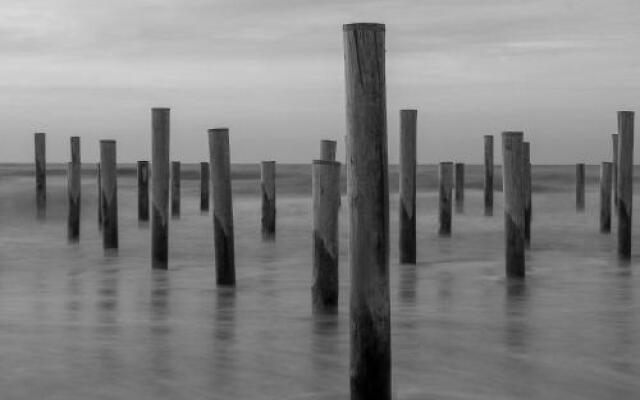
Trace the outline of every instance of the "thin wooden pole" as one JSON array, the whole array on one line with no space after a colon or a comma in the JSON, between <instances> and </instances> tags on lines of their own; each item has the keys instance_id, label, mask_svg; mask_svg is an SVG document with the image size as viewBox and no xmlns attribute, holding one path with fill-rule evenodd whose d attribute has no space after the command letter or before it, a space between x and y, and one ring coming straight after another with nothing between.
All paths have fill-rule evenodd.
<instances>
[{"instance_id":1,"label":"thin wooden pole","mask_svg":"<svg viewBox=\"0 0 640 400\"><path fill-rule=\"evenodd\" d=\"M612 162L602 162L600 172L600 233L610 233L611 229L611 208L612 186Z\"/></svg>"},{"instance_id":2,"label":"thin wooden pole","mask_svg":"<svg viewBox=\"0 0 640 400\"><path fill-rule=\"evenodd\" d=\"M322 160L335 161L336 157L336 152L337 142L334 140L321 140L321 146L320 159Z\"/></svg>"},{"instance_id":3,"label":"thin wooden pole","mask_svg":"<svg viewBox=\"0 0 640 400\"><path fill-rule=\"evenodd\" d=\"M485 135L484 138L484 203L485 209L484 216L493 216L493 194L494 190L493 186L494 174L494 153L493 149L494 145L494 140L493 135Z\"/></svg>"},{"instance_id":4,"label":"thin wooden pole","mask_svg":"<svg viewBox=\"0 0 640 400\"><path fill-rule=\"evenodd\" d=\"M80 217L81 195L81 171L80 148L80 138L76 136L70 138L71 154L71 161L68 165L68 207L67 230L68 240L74 242L79 240L80 232Z\"/></svg>"},{"instance_id":5,"label":"thin wooden pole","mask_svg":"<svg viewBox=\"0 0 640 400\"><path fill-rule=\"evenodd\" d=\"M631 258L632 212L633 188L633 157L634 135L634 112L630 111L618 111L618 129L619 133L618 160L619 165L618 178L618 253L621 258Z\"/></svg>"},{"instance_id":6,"label":"thin wooden pole","mask_svg":"<svg viewBox=\"0 0 640 400\"><path fill-rule=\"evenodd\" d=\"M152 241L151 245L152 251L152 268L157 269L168 269L168 247L169 213L168 207L169 201L169 175L170 125L170 108L152 108L152 202L151 219Z\"/></svg>"},{"instance_id":7,"label":"thin wooden pole","mask_svg":"<svg viewBox=\"0 0 640 400\"><path fill-rule=\"evenodd\" d=\"M506 274L510 278L523 278L525 273L524 207L525 201L523 179L523 132L502 132L503 165L503 183L504 201Z\"/></svg>"},{"instance_id":8,"label":"thin wooden pole","mask_svg":"<svg viewBox=\"0 0 640 400\"><path fill-rule=\"evenodd\" d=\"M200 201L200 212L208 212L209 208L209 180L210 182L209 173L209 162L200 162L200 194L201 192Z\"/></svg>"},{"instance_id":9,"label":"thin wooden pole","mask_svg":"<svg viewBox=\"0 0 640 400\"><path fill-rule=\"evenodd\" d=\"M579 211L584 211L585 207L585 163L577 163L576 166L576 209Z\"/></svg>"},{"instance_id":10,"label":"thin wooden pole","mask_svg":"<svg viewBox=\"0 0 640 400\"><path fill-rule=\"evenodd\" d=\"M149 161L137 161L137 170L138 192L138 221L149 221Z\"/></svg>"},{"instance_id":11,"label":"thin wooden pole","mask_svg":"<svg viewBox=\"0 0 640 400\"><path fill-rule=\"evenodd\" d=\"M116 142L113 140L100 140L101 174L101 187L102 203L103 229L103 249L118 249L118 219L117 196L116 148Z\"/></svg>"},{"instance_id":12,"label":"thin wooden pole","mask_svg":"<svg viewBox=\"0 0 640 400\"><path fill-rule=\"evenodd\" d=\"M262 202L261 231L263 239L274 239L276 232L276 161L263 161L261 164L261 180Z\"/></svg>"},{"instance_id":13,"label":"thin wooden pole","mask_svg":"<svg viewBox=\"0 0 640 400\"><path fill-rule=\"evenodd\" d=\"M350 215L350 237L349 252L351 275L350 318L350 364L351 400L391 399L391 366L389 284L389 232L387 142L385 77L385 27L381 24L365 24L343 25L345 72L347 128L348 137L347 146L348 157L347 180Z\"/></svg>"},{"instance_id":14,"label":"thin wooden pole","mask_svg":"<svg viewBox=\"0 0 640 400\"><path fill-rule=\"evenodd\" d=\"M618 212L618 183L618 176L619 164L618 159L619 149L618 145L619 141L619 134L611 134L612 140L612 176L613 204L613 208L616 216Z\"/></svg>"},{"instance_id":15,"label":"thin wooden pole","mask_svg":"<svg viewBox=\"0 0 640 400\"><path fill-rule=\"evenodd\" d=\"M97 190L97 208L98 226L98 230L102 230L102 204L101 181L101 169L99 161L96 165Z\"/></svg>"},{"instance_id":16,"label":"thin wooden pole","mask_svg":"<svg viewBox=\"0 0 640 400\"><path fill-rule=\"evenodd\" d=\"M400 110L400 186L399 190L400 194L399 205L399 253L401 263L416 264L416 161L417 157L416 142L417 110L406 110Z\"/></svg>"},{"instance_id":17,"label":"thin wooden pole","mask_svg":"<svg viewBox=\"0 0 640 400\"><path fill-rule=\"evenodd\" d=\"M36 204L38 217L44 217L46 214L46 134L39 132L34 134L35 144L35 166L36 188Z\"/></svg>"},{"instance_id":18,"label":"thin wooden pole","mask_svg":"<svg viewBox=\"0 0 640 400\"><path fill-rule=\"evenodd\" d=\"M442 236L451 236L452 216L452 192L454 175L453 170L453 162L441 162L439 166L439 234Z\"/></svg>"},{"instance_id":19,"label":"thin wooden pole","mask_svg":"<svg viewBox=\"0 0 640 400\"><path fill-rule=\"evenodd\" d=\"M215 256L216 276L217 286L235 286L235 269L234 236L232 200L230 165L229 131L226 127L216 129L209 129L208 133L209 137L210 160L213 198L214 251Z\"/></svg>"},{"instance_id":20,"label":"thin wooden pole","mask_svg":"<svg viewBox=\"0 0 640 400\"><path fill-rule=\"evenodd\" d=\"M179 217L181 213L181 165L179 161L172 161L171 164L171 213L172 217Z\"/></svg>"},{"instance_id":21,"label":"thin wooden pole","mask_svg":"<svg viewBox=\"0 0 640 400\"><path fill-rule=\"evenodd\" d=\"M313 228L313 270L312 301L314 312L337 311L339 286L338 262L339 252L339 224L338 220L340 203L340 162L324 160L314 160L312 167Z\"/></svg>"},{"instance_id":22,"label":"thin wooden pole","mask_svg":"<svg viewBox=\"0 0 640 400\"><path fill-rule=\"evenodd\" d=\"M524 234L526 247L530 245L531 233L532 202L532 181L530 157L530 146L529 142L523 142L523 154L524 194L525 198L524 203Z\"/></svg>"},{"instance_id":23,"label":"thin wooden pole","mask_svg":"<svg viewBox=\"0 0 640 400\"><path fill-rule=\"evenodd\" d=\"M464 190L465 182L465 167L464 163L455 163L455 207L457 213L464 213Z\"/></svg>"}]
</instances>

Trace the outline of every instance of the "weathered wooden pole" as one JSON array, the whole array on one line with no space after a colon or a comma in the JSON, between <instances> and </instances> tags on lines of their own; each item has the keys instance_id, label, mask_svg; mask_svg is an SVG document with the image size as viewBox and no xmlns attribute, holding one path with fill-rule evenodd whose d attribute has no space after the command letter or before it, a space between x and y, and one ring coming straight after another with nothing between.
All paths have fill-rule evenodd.
<instances>
[{"instance_id":1,"label":"weathered wooden pole","mask_svg":"<svg viewBox=\"0 0 640 400\"><path fill-rule=\"evenodd\" d=\"M169 198L169 159L170 137L170 108L152 108L152 200L151 219L152 241L151 245L152 251L152 268L157 269L168 269L168 234L169 214L168 210Z\"/></svg>"},{"instance_id":2,"label":"weathered wooden pole","mask_svg":"<svg viewBox=\"0 0 640 400\"><path fill-rule=\"evenodd\" d=\"M115 140L100 140L100 147L101 181L101 200L103 224L103 249L118 249L118 219L117 196L116 146Z\"/></svg>"},{"instance_id":3,"label":"weathered wooden pole","mask_svg":"<svg viewBox=\"0 0 640 400\"><path fill-rule=\"evenodd\" d=\"M149 161L137 161L137 170L138 192L138 221L149 221Z\"/></svg>"},{"instance_id":4,"label":"weathered wooden pole","mask_svg":"<svg viewBox=\"0 0 640 400\"><path fill-rule=\"evenodd\" d=\"M261 230L263 239L271 239L275 238L276 228L276 161L263 161L261 164L261 180L262 202Z\"/></svg>"},{"instance_id":5,"label":"weathered wooden pole","mask_svg":"<svg viewBox=\"0 0 640 400\"><path fill-rule=\"evenodd\" d=\"M320 159L322 160L335 161L336 157L336 152L337 142L334 140L321 140L321 144Z\"/></svg>"},{"instance_id":6,"label":"weathered wooden pole","mask_svg":"<svg viewBox=\"0 0 640 400\"><path fill-rule=\"evenodd\" d=\"M612 162L602 162L600 172L600 233L609 233L611 230L611 209L612 187L612 171L613 167Z\"/></svg>"},{"instance_id":7,"label":"weathered wooden pole","mask_svg":"<svg viewBox=\"0 0 640 400\"><path fill-rule=\"evenodd\" d=\"M523 180L523 132L502 132L503 165L503 183L504 201L506 273L508 278L523 278L525 274L525 268L524 205L525 201Z\"/></svg>"},{"instance_id":8,"label":"weathered wooden pole","mask_svg":"<svg viewBox=\"0 0 640 400\"><path fill-rule=\"evenodd\" d=\"M71 161L68 165L68 170L67 174L68 180L68 207L67 230L68 240L73 242L79 240L80 232L80 217L81 195L81 170L80 147L80 138L76 136L70 138L71 152Z\"/></svg>"},{"instance_id":9,"label":"weathered wooden pole","mask_svg":"<svg viewBox=\"0 0 640 400\"><path fill-rule=\"evenodd\" d=\"M400 169L399 190L400 194L399 205L399 254L401 263L416 264L416 162L417 156L416 145L417 141L416 136L417 114L417 110L400 110Z\"/></svg>"},{"instance_id":10,"label":"weathered wooden pole","mask_svg":"<svg viewBox=\"0 0 640 400\"><path fill-rule=\"evenodd\" d=\"M618 111L618 130L619 134L618 159L618 217L618 253L621 258L631 258L632 212L633 182L633 157L634 135L634 112L630 111Z\"/></svg>"},{"instance_id":11,"label":"weathered wooden pole","mask_svg":"<svg viewBox=\"0 0 640 400\"><path fill-rule=\"evenodd\" d=\"M235 269L234 236L232 200L230 165L229 132L227 128L208 129L209 142L211 175L213 196L214 253L215 257L216 276L217 286L235 286Z\"/></svg>"},{"instance_id":12,"label":"weathered wooden pole","mask_svg":"<svg viewBox=\"0 0 640 400\"><path fill-rule=\"evenodd\" d=\"M101 169L99 161L96 165L97 190L97 205L98 229L102 231L102 205L101 182Z\"/></svg>"},{"instance_id":13,"label":"weathered wooden pole","mask_svg":"<svg viewBox=\"0 0 640 400\"><path fill-rule=\"evenodd\" d=\"M391 363L389 283L389 230L387 142L385 76L385 28L383 24L360 23L343 25L345 67L348 165L347 172L348 199L350 212L350 235L349 252L351 275L350 318L350 383L352 400L391 399Z\"/></svg>"},{"instance_id":14,"label":"weathered wooden pole","mask_svg":"<svg viewBox=\"0 0 640 400\"><path fill-rule=\"evenodd\" d=\"M493 135L485 135L484 138L484 205L485 209L484 214L486 216L493 216L493 194L494 190L493 186L494 170L494 140Z\"/></svg>"},{"instance_id":15,"label":"weathered wooden pole","mask_svg":"<svg viewBox=\"0 0 640 400\"><path fill-rule=\"evenodd\" d=\"M463 213L464 209L464 197L465 175L465 167L464 163L455 163L455 207L457 213Z\"/></svg>"},{"instance_id":16,"label":"weathered wooden pole","mask_svg":"<svg viewBox=\"0 0 640 400\"><path fill-rule=\"evenodd\" d=\"M313 310L317 312L336 311L338 304L338 282L339 231L340 183L340 162L325 160L314 160L312 167L313 228L313 273L312 296Z\"/></svg>"},{"instance_id":17,"label":"weathered wooden pole","mask_svg":"<svg viewBox=\"0 0 640 400\"><path fill-rule=\"evenodd\" d=\"M451 236L452 214L452 192L454 175L452 162L441 162L439 166L439 234L442 236Z\"/></svg>"},{"instance_id":18,"label":"weathered wooden pole","mask_svg":"<svg viewBox=\"0 0 640 400\"><path fill-rule=\"evenodd\" d=\"M209 162L201 162L200 165L200 211L205 212L209 210Z\"/></svg>"},{"instance_id":19,"label":"weathered wooden pole","mask_svg":"<svg viewBox=\"0 0 640 400\"><path fill-rule=\"evenodd\" d=\"M530 245L531 231L532 201L532 181L530 157L530 146L529 142L523 142L523 153L524 195L525 196L524 203L524 233L525 243L528 247Z\"/></svg>"},{"instance_id":20,"label":"weathered wooden pole","mask_svg":"<svg viewBox=\"0 0 640 400\"><path fill-rule=\"evenodd\" d=\"M181 212L180 208L181 204L181 165L179 161L172 161L171 164L171 213L172 217L179 217Z\"/></svg>"},{"instance_id":21,"label":"weathered wooden pole","mask_svg":"<svg viewBox=\"0 0 640 400\"><path fill-rule=\"evenodd\" d=\"M576 209L579 211L584 211L585 207L585 163L577 163L576 166Z\"/></svg>"},{"instance_id":22,"label":"weathered wooden pole","mask_svg":"<svg viewBox=\"0 0 640 400\"><path fill-rule=\"evenodd\" d=\"M619 149L618 142L619 144L619 134L612 134L612 179L613 201L613 208L616 216L618 212L618 183L618 175L619 165L618 161Z\"/></svg>"},{"instance_id":23,"label":"weathered wooden pole","mask_svg":"<svg viewBox=\"0 0 640 400\"><path fill-rule=\"evenodd\" d=\"M46 214L46 138L45 133L38 132L34 134L35 144L35 167L36 189L36 204L38 217L44 217Z\"/></svg>"}]
</instances>

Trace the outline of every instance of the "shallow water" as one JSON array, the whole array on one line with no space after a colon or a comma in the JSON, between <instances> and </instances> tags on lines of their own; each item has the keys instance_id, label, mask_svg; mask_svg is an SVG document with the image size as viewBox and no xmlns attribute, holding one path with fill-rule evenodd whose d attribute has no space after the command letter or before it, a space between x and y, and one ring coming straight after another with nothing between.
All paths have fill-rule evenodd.
<instances>
[{"instance_id":1,"label":"shallow water","mask_svg":"<svg viewBox=\"0 0 640 400\"><path fill-rule=\"evenodd\" d=\"M34 184L30 166L11 166L0 172L0 386L3 399L348 399L348 302L349 280L346 258L347 226L341 225L340 307L338 315L314 316L311 312L311 204L308 166L279 166L277 241L262 242L256 165L235 168L234 196L238 287L234 290L215 288L211 215L200 214L197 179L183 181L182 217L170 222L170 271L151 271L149 226L138 224L134 176L125 172L119 178L120 248L117 254L105 255L97 228L95 182L90 171L83 177L83 206L80 244L66 243L65 179L62 174L50 174L47 219L35 219ZM534 169L532 246L527 255L528 276L525 284L508 284L504 276L502 194L496 191L495 217L484 217L478 167L467 170L472 189L466 191L465 214L454 214L452 238L437 236L437 197L432 189L436 168L423 166L419 175L421 191L418 195L418 266L397 264L397 195L391 194L391 293L393 392L396 399L623 399L640 397L640 336L638 264L620 264L615 257L615 236L598 233L597 167L588 168L587 213L576 214L573 187L573 166ZM197 178L186 167L185 177ZM634 260L640 256L640 246L636 246Z\"/></svg>"}]
</instances>

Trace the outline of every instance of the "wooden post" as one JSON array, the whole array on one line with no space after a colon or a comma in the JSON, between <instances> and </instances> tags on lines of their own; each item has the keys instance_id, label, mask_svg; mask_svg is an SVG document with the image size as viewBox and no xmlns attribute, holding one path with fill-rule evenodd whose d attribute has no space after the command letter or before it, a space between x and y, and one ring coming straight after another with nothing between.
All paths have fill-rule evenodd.
<instances>
[{"instance_id":1,"label":"wooden post","mask_svg":"<svg viewBox=\"0 0 640 400\"><path fill-rule=\"evenodd\" d=\"M325 160L314 160L312 167L313 228L313 269L312 302L314 312L333 311L337 310L338 303L339 279L338 268L339 246L339 230L340 184L340 162Z\"/></svg>"},{"instance_id":2,"label":"wooden post","mask_svg":"<svg viewBox=\"0 0 640 400\"><path fill-rule=\"evenodd\" d=\"M200 162L200 190L201 194L200 199L200 212L207 212L209 209L209 162Z\"/></svg>"},{"instance_id":3,"label":"wooden post","mask_svg":"<svg viewBox=\"0 0 640 400\"><path fill-rule=\"evenodd\" d=\"M68 165L68 170L67 174L68 180L68 211L67 228L68 240L74 242L79 240L80 232L80 217L81 195L81 172L80 149L80 138L76 136L70 138L71 152L71 161Z\"/></svg>"},{"instance_id":4,"label":"wooden post","mask_svg":"<svg viewBox=\"0 0 640 400\"><path fill-rule=\"evenodd\" d=\"M416 141L417 110L406 110L400 110L400 169L399 190L400 194L399 205L399 254L401 263L416 264L416 160L417 156Z\"/></svg>"},{"instance_id":5,"label":"wooden post","mask_svg":"<svg viewBox=\"0 0 640 400\"><path fill-rule=\"evenodd\" d=\"M98 226L98 230L102 230L102 205L101 182L101 169L99 161L96 165L97 190L97 208Z\"/></svg>"},{"instance_id":6,"label":"wooden post","mask_svg":"<svg viewBox=\"0 0 640 400\"><path fill-rule=\"evenodd\" d=\"M276 161L263 161L261 164L261 179L262 201L261 231L264 239L272 239L275 237L276 229Z\"/></svg>"},{"instance_id":7,"label":"wooden post","mask_svg":"<svg viewBox=\"0 0 640 400\"><path fill-rule=\"evenodd\" d=\"M170 109L166 108L152 108L152 200L151 219L152 241L151 245L152 249L152 268L157 269L168 269L168 228L169 220L168 216L169 192L169 159L170 137Z\"/></svg>"},{"instance_id":8,"label":"wooden post","mask_svg":"<svg viewBox=\"0 0 640 400\"><path fill-rule=\"evenodd\" d=\"M149 176L149 161L137 161L137 169L138 191L138 221L149 221L149 181L148 183Z\"/></svg>"},{"instance_id":9,"label":"wooden post","mask_svg":"<svg viewBox=\"0 0 640 400\"><path fill-rule=\"evenodd\" d=\"M585 163L577 163L576 166L576 209L579 211L584 211L585 205Z\"/></svg>"},{"instance_id":10,"label":"wooden post","mask_svg":"<svg viewBox=\"0 0 640 400\"><path fill-rule=\"evenodd\" d=\"M611 134L612 140L612 176L613 204L613 208L616 216L618 212L618 194L617 190L618 186L618 175L619 165L618 161L619 149L618 142L619 144L619 134Z\"/></svg>"},{"instance_id":11,"label":"wooden post","mask_svg":"<svg viewBox=\"0 0 640 400\"><path fill-rule=\"evenodd\" d=\"M334 140L321 140L321 146L320 159L322 160L335 161L336 156L336 152L337 142Z\"/></svg>"},{"instance_id":12,"label":"wooden post","mask_svg":"<svg viewBox=\"0 0 640 400\"><path fill-rule=\"evenodd\" d=\"M441 162L439 170L439 234L442 236L451 236L452 214L452 202L453 172L453 162Z\"/></svg>"},{"instance_id":13,"label":"wooden post","mask_svg":"<svg viewBox=\"0 0 640 400\"><path fill-rule=\"evenodd\" d=\"M493 135L485 135L484 138L484 203L485 209L484 216L493 216L493 194L494 190L493 186L494 170L494 154L493 150L494 144L494 140Z\"/></svg>"},{"instance_id":14,"label":"wooden post","mask_svg":"<svg viewBox=\"0 0 640 400\"><path fill-rule=\"evenodd\" d=\"M180 208L181 202L180 195L181 197L181 165L179 161L172 161L171 164L171 213L172 217L179 217L181 212Z\"/></svg>"},{"instance_id":15,"label":"wooden post","mask_svg":"<svg viewBox=\"0 0 640 400\"><path fill-rule=\"evenodd\" d=\"M387 142L385 78L385 25L364 23L343 25L345 72L347 128L348 135L347 148L349 162L347 171L348 195L350 214L350 237L349 252L351 276L350 317L350 376L351 400L391 399L391 366L389 286L389 232Z\"/></svg>"},{"instance_id":16,"label":"wooden post","mask_svg":"<svg viewBox=\"0 0 640 400\"><path fill-rule=\"evenodd\" d=\"M44 217L46 214L46 140L45 133L35 133L34 137L35 141L35 166L36 188L36 199L37 213L38 217Z\"/></svg>"},{"instance_id":17,"label":"wooden post","mask_svg":"<svg viewBox=\"0 0 640 400\"><path fill-rule=\"evenodd\" d=\"M618 253L621 258L631 258L632 211L633 181L633 157L634 135L634 112L630 111L618 111L618 130L619 134L618 159L618 217Z\"/></svg>"},{"instance_id":18,"label":"wooden post","mask_svg":"<svg viewBox=\"0 0 640 400\"><path fill-rule=\"evenodd\" d=\"M464 198L465 172L465 167L464 163L455 163L455 195L456 213L463 213L464 209Z\"/></svg>"},{"instance_id":19,"label":"wooden post","mask_svg":"<svg viewBox=\"0 0 640 400\"><path fill-rule=\"evenodd\" d=\"M611 208L612 186L612 162L602 162L600 172L600 233L609 233L611 230Z\"/></svg>"},{"instance_id":20,"label":"wooden post","mask_svg":"<svg viewBox=\"0 0 640 400\"><path fill-rule=\"evenodd\" d=\"M505 223L506 267L506 275L510 278L523 278L525 274L525 267L524 212L524 205L525 201L523 179L523 132L502 132L503 168L504 214Z\"/></svg>"},{"instance_id":21,"label":"wooden post","mask_svg":"<svg viewBox=\"0 0 640 400\"><path fill-rule=\"evenodd\" d=\"M523 154L524 194L525 197L524 202L524 229L525 245L530 246L531 228L532 204L532 182L530 156L530 146L529 142L523 142Z\"/></svg>"},{"instance_id":22,"label":"wooden post","mask_svg":"<svg viewBox=\"0 0 640 400\"><path fill-rule=\"evenodd\" d=\"M103 249L118 249L118 220L117 197L117 183L116 160L116 142L113 140L100 140L101 187L103 226Z\"/></svg>"},{"instance_id":23,"label":"wooden post","mask_svg":"<svg viewBox=\"0 0 640 400\"><path fill-rule=\"evenodd\" d=\"M217 285L222 286L235 286L235 264L234 241L233 215L230 164L229 133L228 128L208 129L210 156L211 178L212 182L213 202L214 247Z\"/></svg>"}]
</instances>

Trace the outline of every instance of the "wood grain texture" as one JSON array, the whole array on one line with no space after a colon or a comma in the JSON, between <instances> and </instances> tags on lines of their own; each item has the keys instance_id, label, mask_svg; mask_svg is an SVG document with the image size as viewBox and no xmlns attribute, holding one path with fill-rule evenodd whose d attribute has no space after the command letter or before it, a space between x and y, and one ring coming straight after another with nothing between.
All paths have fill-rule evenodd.
<instances>
[{"instance_id":1,"label":"wood grain texture","mask_svg":"<svg viewBox=\"0 0 640 400\"><path fill-rule=\"evenodd\" d=\"M494 139L492 135L485 135L484 140L484 216L493 216L493 204L494 182Z\"/></svg>"},{"instance_id":2,"label":"wood grain texture","mask_svg":"<svg viewBox=\"0 0 640 400\"><path fill-rule=\"evenodd\" d=\"M322 160L335 161L336 157L336 153L337 143L335 140L321 140L321 144L320 159Z\"/></svg>"},{"instance_id":3,"label":"wood grain texture","mask_svg":"<svg viewBox=\"0 0 640 400\"><path fill-rule=\"evenodd\" d=\"M452 195L454 174L453 169L453 162L441 162L439 165L439 235L444 236L450 236L452 227L452 204L453 200Z\"/></svg>"},{"instance_id":4,"label":"wood grain texture","mask_svg":"<svg viewBox=\"0 0 640 400\"><path fill-rule=\"evenodd\" d=\"M138 194L138 221L149 221L149 161L137 161L137 172Z\"/></svg>"},{"instance_id":5,"label":"wood grain texture","mask_svg":"<svg viewBox=\"0 0 640 400\"><path fill-rule=\"evenodd\" d=\"M577 163L576 166L576 210L580 211L584 211L585 207L585 163Z\"/></svg>"},{"instance_id":6,"label":"wood grain texture","mask_svg":"<svg viewBox=\"0 0 640 400\"><path fill-rule=\"evenodd\" d=\"M169 180L170 176L169 167L170 133L170 108L153 108L152 113L152 175L151 224L151 234L152 269L168 269L168 240L169 218Z\"/></svg>"},{"instance_id":7,"label":"wood grain texture","mask_svg":"<svg viewBox=\"0 0 640 400\"><path fill-rule=\"evenodd\" d=\"M600 170L600 233L609 233L611 230L611 217L612 185L612 173L613 167L612 162L602 162Z\"/></svg>"},{"instance_id":8,"label":"wood grain texture","mask_svg":"<svg viewBox=\"0 0 640 400\"><path fill-rule=\"evenodd\" d=\"M627 259L631 257L632 216L633 196L633 162L634 132L634 112L630 111L620 111L618 114L618 130L619 134L618 161L619 166L618 175L618 254L621 258Z\"/></svg>"},{"instance_id":9,"label":"wood grain texture","mask_svg":"<svg viewBox=\"0 0 640 400\"><path fill-rule=\"evenodd\" d=\"M103 224L103 249L117 249L119 244L118 241L118 213L117 190L116 151L116 142L113 140L100 140L100 147L101 181L101 200Z\"/></svg>"},{"instance_id":10,"label":"wood grain texture","mask_svg":"<svg viewBox=\"0 0 640 400\"><path fill-rule=\"evenodd\" d=\"M262 237L265 239L270 240L275 238L276 230L276 161L263 161L261 164L261 186L262 200L261 229Z\"/></svg>"},{"instance_id":11,"label":"wood grain texture","mask_svg":"<svg viewBox=\"0 0 640 400\"><path fill-rule=\"evenodd\" d=\"M416 264L416 169L417 149L416 145L417 137L417 110L410 110L400 110L400 155L399 200L399 257L401 263Z\"/></svg>"},{"instance_id":12,"label":"wood grain texture","mask_svg":"<svg viewBox=\"0 0 640 400\"><path fill-rule=\"evenodd\" d=\"M503 167L504 216L505 222L505 264L506 276L510 278L524 278L525 272L524 206L525 201L523 180L523 132L502 132Z\"/></svg>"},{"instance_id":13,"label":"wood grain texture","mask_svg":"<svg viewBox=\"0 0 640 400\"><path fill-rule=\"evenodd\" d=\"M35 148L35 168L36 190L36 201L37 215L40 219L46 216L46 193L47 189L46 180L46 134L41 132L34 134Z\"/></svg>"}]
</instances>

